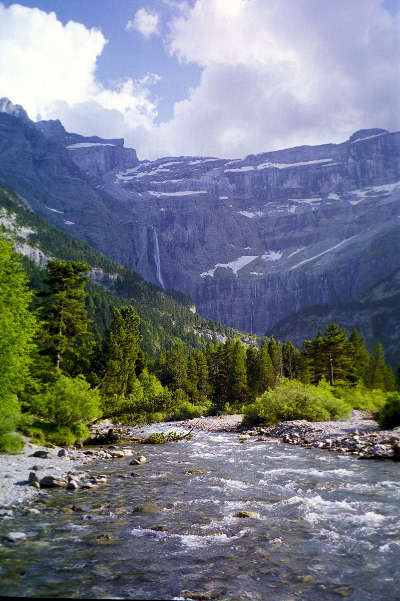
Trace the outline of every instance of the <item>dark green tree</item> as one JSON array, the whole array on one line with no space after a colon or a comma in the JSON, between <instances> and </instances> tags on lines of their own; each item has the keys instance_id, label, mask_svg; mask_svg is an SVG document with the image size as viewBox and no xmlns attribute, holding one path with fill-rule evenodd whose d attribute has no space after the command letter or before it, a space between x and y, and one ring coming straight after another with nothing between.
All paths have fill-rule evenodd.
<instances>
[{"instance_id":1,"label":"dark green tree","mask_svg":"<svg viewBox=\"0 0 400 601\"><path fill-rule=\"evenodd\" d=\"M246 358L246 349L240 340L236 340L233 347L230 362L229 392L228 396L228 400L232 405L242 403L246 400L247 392Z\"/></svg>"},{"instance_id":2,"label":"dark green tree","mask_svg":"<svg viewBox=\"0 0 400 601\"><path fill-rule=\"evenodd\" d=\"M80 343L89 336L88 327L88 318L85 306L85 294L84 285L89 278L86 274L90 268L87 264L75 261L71 262L49 261L47 265L47 275L45 279L46 290L40 293L41 302L40 307L40 312L43 322L38 338L38 345L42 355L49 357L52 365L57 372L60 368L69 374L73 369Z\"/></svg>"},{"instance_id":3,"label":"dark green tree","mask_svg":"<svg viewBox=\"0 0 400 601\"><path fill-rule=\"evenodd\" d=\"M263 340L261 346L260 350L258 354L258 382L259 382L257 394L260 395L268 389L274 387L276 382L276 376L274 367L269 353L268 346L265 340Z\"/></svg>"},{"instance_id":4,"label":"dark green tree","mask_svg":"<svg viewBox=\"0 0 400 601\"><path fill-rule=\"evenodd\" d=\"M347 341L347 334L345 330L341 328L336 324L332 323L326 327L325 332L323 346L323 352L325 360L326 370L330 385L333 386L336 380L340 379L343 380L349 379L352 374L352 369L351 348Z\"/></svg>"},{"instance_id":5,"label":"dark green tree","mask_svg":"<svg viewBox=\"0 0 400 601\"><path fill-rule=\"evenodd\" d=\"M114 308L114 318L110 329L106 337L102 346L103 366L103 371L100 388L104 398L111 397L115 395L123 397L129 394L136 379L136 363L139 353L142 337L139 330L139 326L140 320L132 306L125 306L120 309Z\"/></svg>"},{"instance_id":6,"label":"dark green tree","mask_svg":"<svg viewBox=\"0 0 400 601\"><path fill-rule=\"evenodd\" d=\"M368 381L368 369L370 357L365 345L365 340L358 331L354 327L349 338L350 349L354 370L354 375L356 380L361 380L363 384L367 385Z\"/></svg>"},{"instance_id":7,"label":"dark green tree","mask_svg":"<svg viewBox=\"0 0 400 601\"><path fill-rule=\"evenodd\" d=\"M282 345L283 376L291 380L298 377L298 364L299 352L291 342L287 342Z\"/></svg>"}]
</instances>

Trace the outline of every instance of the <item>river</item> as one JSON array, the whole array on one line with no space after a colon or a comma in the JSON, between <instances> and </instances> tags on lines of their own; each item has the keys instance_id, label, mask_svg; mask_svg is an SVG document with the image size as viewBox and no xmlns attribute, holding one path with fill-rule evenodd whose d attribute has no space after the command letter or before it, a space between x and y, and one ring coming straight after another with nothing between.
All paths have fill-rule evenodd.
<instances>
[{"instance_id":1,"label":"river","mask_svg":"<svg viewBox=\"0 0 400 601\"><path fill-rule=\"evenodd\" d=\"M0 536L10 531L23 531L28 535L25 543L3 544L0 548L0 566L1 594L6 596L147 599L182 599L192 593L195 599L294 601L331 601L342 599L353 601L399 601L400 493L399 465L392 462L366 461L325 451L286 445L278 441L260 442L253 438L242 443L235 434L198 432L192 440L155 446L136 445L137 453L146 455L148 462L139 466L130 465L131 458L90 464L90 472L108 474L108 482L95 490L69 492L62 490L39 496L32 506L41 508L41 515L21 515L0 525ZM241 510L253 511L258 517L242 518L234 516ZM170 425L156 426L145 431L178 429Z\"/></svg>"}]
</instances>

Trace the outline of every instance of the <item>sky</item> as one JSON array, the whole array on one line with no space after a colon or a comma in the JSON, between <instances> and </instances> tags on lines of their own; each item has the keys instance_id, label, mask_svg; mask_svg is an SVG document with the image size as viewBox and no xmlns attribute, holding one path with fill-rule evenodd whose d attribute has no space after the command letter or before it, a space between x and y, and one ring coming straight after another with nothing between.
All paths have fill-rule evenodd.
<instances>
[{"instance_id":1,"label":"sky","mask_svg":"<svg viewBox=\"0 0 400 601\"><path fill-rule=\"evenodd\" d=\"M163 156L199 155L235 158L292 146L344 141L357 129L380 127L392 130L400 130L400 0L20 0L16 2L0 0L0 95L25 108L31 119L60 119L68 131L111 138L124 137L126 146L136 148L140 159L153 159Z\"/></svg>"}]
</instances>

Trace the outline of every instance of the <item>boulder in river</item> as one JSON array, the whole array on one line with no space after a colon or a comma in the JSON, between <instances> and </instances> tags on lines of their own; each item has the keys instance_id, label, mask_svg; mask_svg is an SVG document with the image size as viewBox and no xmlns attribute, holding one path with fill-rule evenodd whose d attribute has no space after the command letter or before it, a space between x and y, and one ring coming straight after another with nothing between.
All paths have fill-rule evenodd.
<instances>
[{"instance_id":1,"label":"boulder in river","mask_svg":"<svg viewBox=\"0 0 400 601\"><path fill-rule=\"evenodd\" d=\"M49 475L51 476L44 476L40 481L40 487L43 488L59 488L66 487L67 485L67 481L65 478Z\"/></svg>"},{"instance_id":2,"label":"boulder in river","mask_svg":"<svg viewBox=\"0 0 400 601\"><path fill-rule=\"evenodd\" d=\"M5 537L8 542L16 543L17 542L21 542L26 540L26 534L23 532L9 532Z\"/></svg>"},{"instance_id":3,"label":"boulder in river","mask_svg":"<svg viewBox=\"0 0 400 601\"><path fill-rule=\"evenodd\" d=\"M42 458L49 458L50 454L50 452L49 451L39 450L37 451L36 451L31 455L30 455L31 457Z\"/></svg>"},{"instance_id":4,"label":"boulder in river","mask_svg":"<svg viewBox=\"0 0 400 601\"><path fill-rule=\"evenodd\" d=\"M147 460L146 457L142 456L138 456L138 457L133 459L130 463L130 465L139 465L144 463L148 461Z\"/></svg>"},{"instance_id":5,"label":"boulder in river","mask_svg":"<svg viewBox=\"0 0 400 601\"><path fill-rule=\"evenodd\" d=\"M133 508L132 513L148 514L149 513L159 513L162 509L163 508L153 503L144 503L142 504L137 506Z\"/></svg>"},{"instance_id":6,"label":"boulder in river","mask_svg":"<svg viewBox=\"0 0 400 601\"><path fill-rule=\"evenodd\" d=\"M260 518L259 513L245 510L240 510L242 511L238 511L235 515L235 517L242 518Z\"/></svg>"}]
</instances>

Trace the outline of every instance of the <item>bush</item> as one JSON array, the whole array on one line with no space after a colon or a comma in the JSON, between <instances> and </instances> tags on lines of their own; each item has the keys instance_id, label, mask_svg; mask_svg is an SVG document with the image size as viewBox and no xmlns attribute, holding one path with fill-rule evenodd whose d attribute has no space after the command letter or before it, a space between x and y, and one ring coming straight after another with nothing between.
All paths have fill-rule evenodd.
<instances>
[{"instance_id":1,"label":"bush","mask_svg":"<svg viewBox=\"0 0 400 601\"><path fill-rule=\"evenodd\" d=\"M46 444L51 443L60 446L69 446L73 444L77 441L83 441L89 437L89 432L87 426L80 424L70 426L72 427L37 420L33 424L25 425L20 429L34 442L38 444Z\"/></svg>"},{"instance_id":2,"label":"bush","mask_svg":"<svg viewBox=\"0 0 400 601\"><path fill-rule=\"evenodd\" d=\"M20 409L18 400L15 395L10 394L3 397L0 402L0 452L12 454L16 454L20 452L24 445L23 438L15 432L16 429L21 419Z\"/></svg>"},{"instance_id":3,"label":"bush","mask_svg":"<svg viewBox=\"0 0 400 601\"><path fill-rule=\"evenodd\" d=\"M310 421L322 421L334 419L346 419L351 409L343 399L338 399L332 394L330 386L325 382L320 382L317 386L304 384L295 380L283 380L275 389L267 391L253 403L244 407L244 418L243 423L248 426L255 425L272 425L284 421L303 419Z\"/></svg>"},{"instance_id":4,"label":"bush","mask_svg":"<svg viewBox=\"0 0 400 601\"><path fill-rule=\"evenodd\" d=\"M100 394L98 390L94 389L90 389L90 386L83 376L79 376L72 378L61 374L54 383L47 384L43 392L32 397L30 404L30 408L31 412L47 421L53 422L57 426L66 426L70 429L81 424L87 424L97 417L101 416L100 401Z\"/></svg>"},{"instance_id":5,"label":"bush","mask_svg":"<svg viewBox=\"0 0 400 601\"><path fill-rule=\"evenodd\" d=\"M168 419L172 421L177 421L196 418L202 416L207 412L207 408L195 406L188 401L183 401L168 415Z\"/></svg>"},{"instance_id":6,"label":"bush","mask_svg":"<svg viewBox=\"0 0 400 601\"><path fill-rule=\"evenodd\" d=\"M24 441L21 435L14 432L7 432L0 435L0 452L11 454L17 454L21 452L24 446Z\"/></svg>"},{"instance_id":7,"label":"bush","mask_svg":"<svg viewBox=\"0 0 400 601\"><path fill-rule=\"evenodd\" d=\"M387 397L386 402L382 409L378 415L378 421L380 426L384 429L392 429L400 425L400 393L396 392L390 393Z\"/></svg>"},{"instance_id":8,"label":"bush","mask_svg":"<svg viewBox=\"0 0 400 601\"><path fill-rule=\"evenodd\" d=\"M373 411L378 411L382 409L386 400L386 393L378 388L373 390L365 388L362 384L358 384L354 387L348 386L336 386L333 391L335 396L342 399L350 406L354 409Z\"/></svg>"}]
</instances>

